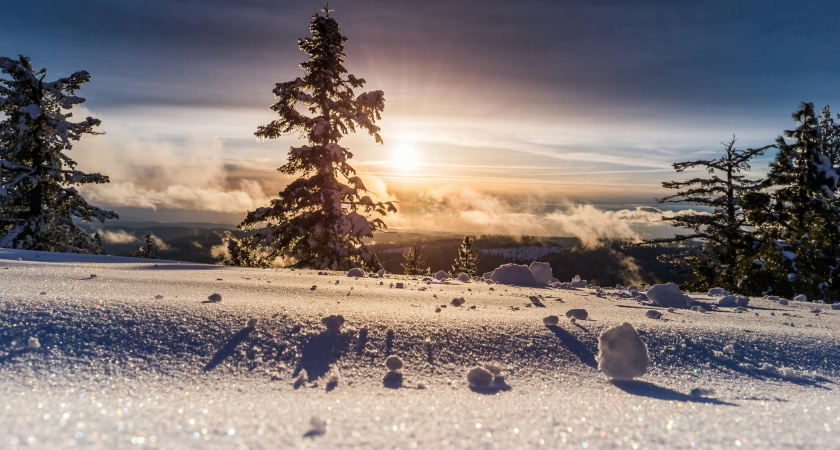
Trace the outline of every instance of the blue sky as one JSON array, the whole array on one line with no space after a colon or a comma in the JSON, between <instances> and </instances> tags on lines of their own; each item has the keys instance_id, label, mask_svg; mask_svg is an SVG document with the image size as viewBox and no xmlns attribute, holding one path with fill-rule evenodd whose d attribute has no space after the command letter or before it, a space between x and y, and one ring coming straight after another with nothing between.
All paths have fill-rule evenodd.
<instances>
[{"instance_id":1,"label":"blue sky","mask_svg":"<svg viewBox=\"0 0 840 450\"><path fill-rule=\"evenodd\" d=\"M494 223L517 217L536 217L584 203L615 210L653 204L661 182L676 177L668 165L676 161L715 156L734 133L742 146L763 146L794 125L789 116L803 100L840 109L840 3L777 1L647 1L625 2L508 1L460 2L431 0L422 2L333 1L330 5L346 36L347 69L368 81L366 88L384 90L387 104L380 123L385 145L377 145L367 136L351 136L341 142L353 151L356 168L383 195L403 202L395 227L527 232L529 220L516 230ZM167 221L194 220L237 222L247 209L263 204L288 181L276 172L295 136L259 144L252 135L258 125L271 121L272 85L298 77L304 56L295 41L307 35L309 19L321 2L135 1L15 2L5 6L0 21L0 56L26 55L56 78L81 69L90 71L93 81L82 90L86 111L102 119L106 135L82 140L73 151L82 168L111 175L111 186L88 191L93 201L120 210L125 217ZM535 232L562 233L548 225ZM761 173L767 158L754 166Z\"/></svg>"}]
</instances>

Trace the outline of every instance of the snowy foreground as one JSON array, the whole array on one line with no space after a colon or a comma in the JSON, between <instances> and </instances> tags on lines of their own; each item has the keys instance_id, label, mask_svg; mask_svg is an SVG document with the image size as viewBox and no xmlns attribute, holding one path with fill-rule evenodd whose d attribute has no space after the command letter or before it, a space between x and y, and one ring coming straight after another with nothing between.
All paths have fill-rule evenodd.
<instances>
[{"instance_id":1,"label":"snowy foreground","mask_svg":"<svg viewBox=\"0 0 840 450\"><path fill-rule=\"evenodd\" d=\"M745 312L726 307L709 312L651 307L618 290L527 288L477 282L429 282L391 274L383 278L352 278L333 272L246 269L126 258L73 256L0 249L0 448L129 447L137 444L158 448L314 448L365 447L434 448L600 447L668 448L677 447L840 448L840 400L838 380L840 313L824 305L751 299ZM598 334L625 321L633 325L648 348L651 364L646 374L636 381L612 382L597 370ZM471 389L465 376L472 367L496 361L504 371L503 388ZM339 333L326 332L322 318L341 314L346 320ZM571 308L585 308L589 319L572 322L564 315ZM404 366L389 375L385 359L398 354ZM558 326L545 326L544 317L560 316ZM659 320L645 315L651 308L663 314ZM704 293L691 298L713 303ZM454 298L464 298L463 306L452 306Z\"/></svg>"}]
</instances>

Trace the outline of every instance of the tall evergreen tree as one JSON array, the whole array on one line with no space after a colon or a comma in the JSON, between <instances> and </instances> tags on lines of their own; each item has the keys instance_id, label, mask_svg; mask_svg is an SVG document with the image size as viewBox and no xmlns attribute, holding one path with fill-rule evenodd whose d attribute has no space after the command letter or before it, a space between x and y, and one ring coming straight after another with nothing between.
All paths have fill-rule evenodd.
<instances>
[{"instance_id":1,"label":"tall evergreen tree","mask_svg":"<svg viewBox=\"0 0 840 450\"><path fill-rule=\"evenodd\" d=\"M383 143L375 123L384 107L383 91L373 91L355 95L354 89L363 87L365 80L348 73L343 65L345 36L341 34L337 21L329 16L331 10L324 8L325 15L315 13L309 28L313 36L298 41L300 47L310 58L300 66L305 70L305 77L277 84L273 90L278 101L270 108L281 116L267 125L260 126L255 134L259 139L273 139L292 133L299 133L306 137L310 145L291 148L287 163L278 170L288 176L300 173L300 177L288 185L270 205L249 213L240 226L243 230L263 226L254 237L253 246L263 248L272 258L283 257L294 259L293 267L342 270L358 265L368 270L377 270L380 264L373 250L362 241L387 227L380 218L371 218L372 214L384 215L397 210L392 203L373 200L353 168L348 162L353 154L337 143L346 133L364 129L378 143Z\"/></svg>"},{"instance_id":2,"label":"tall evergreen tree","mask_svg":"<svg viewBox=\"0 0 840 450\"><path fill-rule=\"evenodd\" d=\"M780 295L806 294L810 299L825 297L836 299L840 291L838 277L838 244L840 233L838 218L832 206L838 182L838 176L820 145L820 128L812 103L803 103L793 117L798 126L777 139L779 152L762 187L762 191L750 194L745 202L748 217L762 239L757 262L762 268L763 276L759 282L768 283L773 293Z\"/></svg>"},{"instance_id":3,"label":"tall evergreen tree","mask_svg":"<svg viewBox=\"0 0 840 450\"><path fill-rule=\"evenodd\" d=\"M134 257L142 258L157 259L157 248L154 242L153 238L151 234L147 234L144 238L144 244L136 249L133 254Z\"/></svg>"},{"instance_id":4,"label":"tall evergreen tree","mask_svg":"<svg viewBox=\"0 0 840 450\"><path fill-rule=\"evenodd\" d=\"M86 71L76 72L68 77L49 82L44 81L46 69L35 71L29 59L21 55L17 60L0 56L0 70L10 78L0 78L0 111L5 116L0 123L0 247L62 252L93 253L97 251L91 238L74 222L74 218L89 222L97 219L101 222L119 217L113 212L103 210L87 203L74 186L89 183L107 183L109 178L97 173L88 174L75 169L77 164L66 153L81 136L100 134L93 129L101 124L98 119L89 117L80 122L72 122L70 109L86 100L74 93L91 78Z\"/></svg>"},{"instance_id":5,"label":"tall evergreen tree","mask_svg":"<svg viewBox=\"0 0 840 450\"><path fill-rule=\"evenodd\" d=\"M750 171L749 162L755 157L764 153L770 146L753 149L739 150L735 148L735 137L724 145L724 155L718 159L681 162L672 164L677 173L692 169L702 169L709 173L709 177L696 177L683 181L662 182L664 188L679 190L674 194L658 199L658 203L676 203L696 205L702 209L698 212L685 212L663 218L675 227L685 229L690 232L670 237L646 241L642 245L683 243L689 241L701 241L701 248L692 248L666 258L668 262L688 266L694 275L694 279L686 283L688 289L703 290L717 286L736 291L741 277L737 266L742 256L752 251L754 244L742 206L742 201L745 195L758 189L760 181L748 178L742 173Z\"/></svg>"},{"instance_id":6,"label":"tall evergreen tree","mask_svg":"<svg viewBox=\"0 0 840 450\"><path fill-rule=\"evenodd\" d=\"M465 236L463 241L458 250L458 255L451 269L453 275L461 273L465 273L471 277L476 274L478 262L478 255L472 248L472 241L469 236Z\"/></svg>"},{"instance_id":7,"label":"tall evergreen tree","mask_svg":"<svg viewBox=\"0 0 840 450\"><path fill-rule=\"evenodd\" d=\"M415 243L405 252L403 252L403 261L401 265L406 275L420 275L429 271L428 267L423 267L427 265L422 254L422 247L419 243Z\"/></svg>"}]
</instances>

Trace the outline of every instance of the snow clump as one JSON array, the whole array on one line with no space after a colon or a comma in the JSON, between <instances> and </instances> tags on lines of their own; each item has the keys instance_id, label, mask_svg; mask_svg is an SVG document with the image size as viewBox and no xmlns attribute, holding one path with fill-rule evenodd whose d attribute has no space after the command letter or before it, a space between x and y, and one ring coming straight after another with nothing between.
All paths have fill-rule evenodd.
<instances>
[{"instance_id":1,"label":"snow clump","mask_svg":"<svg viewBox=\"0 0 840 450\"><path fill-rule=\"evenodd\" d=\"M687 308L688 302L691 299L680 290L679 286L673 283L669 283L665 284L658 284L651 287L647 290L646 294L649 299L659 306L664 307L671 307L683 309Z\"/></svg>"},{"instance_id":2,"label":"snow clump","mask_svg":"<svg viewBox=\"0 0 840 450\"><path fill-rule=\"evenodd\" d=\"M494 376L490 371L482 367L474 367L467 372L467 380L470 386L475 388L484 389L489 388L493 384Z\"/></svg>"},{"instance_id":3,"label":"snow clump","mask_svg":"<svg viewBox=\"0 0 840 450\"><path fill-rule=\"evenodd\" d=\"M433 278L440 281L445 279L452 278L450 274L443 270L441 270L433 274Z\"/></svg>"},{"instance_id":4,"label":"snow clump","mask_svg":"<svg viewBox=\"0 0 840 450\"><path fill-rule=\"evenodd\" d=\"M723 352L727 354L735 354L735 350L733 345L732 344L728 344L723 348Z\"/></svg>"},{"instance_id":5,"label":"snow clump","mask_svg":"<svg viewBox=\"0 0 840 450\"><path fill-rule=\"evenodd\" d=\"M659 319L662 317L662 313L658 311L654 310L648 310L645 314L647 318L655 319Z\"/></svg>"},{"instance_id":6,"label":"snow clump","mask_svg":"<svg viewBox=\"0 0 840 450\"><path fill-rule=\"evenodd\" d=\"M471 281L470 277L469 275L465 273L462 273L458 275L457 279L459 282L466 283Z\"/></svg>"},{"instance_id":7,"label":"snow clump","mask_svg":"<svg viewBox=\"0 0 840 450\"><path fill-rule=\"evenodd\" d=\"M256 318L250 318L247 323L246 326L246 328L256 328L256 327L258 323L258 319Z\"/></svg>"},{"instance_id":8,"label":"snow clump","mask_svg":"<svg viewBox=\"0 0 840 450\"><path fill-rule=\"evenodd\" d=\"M535 262L530 263L529 269L532 273L537 283L542 285L547 284L553 281L558 281L552 277L552 270L550 264L545 262Z\"/></svg>"},{"instance_id":9,"label":"snow clump","mask_svg":"<svg viewBox=\"0 0 840 450\"><path fill-rule=\"evenodd\" d=\"M502 284L521 286L534 286L538 284L533 274L528 268L527 266L514 264L506 264L499 267L492 272L491 279L494 282Z\"/></svg>"},{"instance_id":10,"label":"snow clump","mask_svg":"<svg viewBox=\"0 0 840 450\"><path fill-rule=\"evenodd\" d=\"M577 320L586 320L588 317L588 312L584 309L570 309L564 314L568 318L573 318Z\"/></svg>"},{"instance_id":11,"label":"snow clump","mask_svg":"<svg viewBox=\"0 0 840 450\"><path fill-rule=\"evenodd\" d=\"M712 288L708 290L708 295L713 296L727 296L731 294L723 288Z\"/></svg>"},{"instance_id":12,"label":"snow clump","mask_svg":"<svg viewBox=\"0 0 840 450\"><path fill-rule=\"evenodd\" d=\"M348 271L347 274L348 277L364 277L365 275L365 271L360 268L353 268Z\"/></svg>"},{"instance_id":13,"label":"snow clump","mask_svg":"<svg viewBox=\"0 0 840 450\"><path fill-rule=\"evenodd\" d=\"M217 293L211 294L213 295L208 296L208 302L217 303L215 302L220 302L222 299L221 295Z\"/></svg>"},{"instance_id":14,"label":"snow clump","mask_svg":"<svg viewBox=\"0 0 840 450\"><path fill-rule=\"evenodd\" d=\"M536 296L529 296L529 299L534 306L541 307L545 307L540 298Z\"/></svg>"},{"instance_id":15,"label":"snow clump","mask_svg":"<svg viewBox=\"0 0 840 450\"><path fill-rule=\"evenodd\" d=\"M620 380L628 380L639 377L645 374L649 364L649 356L647 348L631 324L626 323L604 331L600 334L598 343L599 353L596 358L599 370L611 379Z\"/></svg>"},{"instance_id":16,"label":"snow clump","mask_svg":"<svg viewBox=\"0 0 840 450\"><path fill-rule=\"evenodd\" d=\"M385 361L385 365L389 372L400 372L404 365L402 360L399 356L395 355L390 355Z\"/></svg>"},{"instance_id":17,"label":"snow clump","mask_svg":"<svg viewBox=\"0 0 840 450\"><path fill-rule=\"evenodd\" d=\"M37 337L30 337L27 343L27 347L29 350L33 350L37 349L41 347L41 345Z\"/></svg>"},{"instance_id":18,"label":"snow clump","mask_svg":"<svg viewBox=\"0 0 840 450\"><path fill-rule=\"evenodd\" d=\"M385 276L386 270L384 269L380 269L377 273L378 277L381 278Z\"/></svg>"},{"instance_id":19,"label":"snow clump","mask_svg":"<svg viewBox=\"0 0 840 450\"><path fill-rule=\"evenodd\" d=\"M331 315L322 319L322 324L326 327L329 332L334 333L338 333L346 320L340 315Z\"/></svg>"},{"instance_id":20,"label":"snow clump","mask_svg":"<svg viewBox=\"0 0 840 450\"><path fill-rule=\"evenodd\" d=\"M748 306L750 300L749 297L742 296L738 296L736 300L737 305L740 307L744 307Z\"/></svg>"},{"instance_id":21,"label":"snow clump","mask_svg":"<svg viewBox=\"0 0 840 450\"><path fill-rule=\"evenodd\" d=\"M724 307L735 307L737 304L737 297L733 295L728 295L721 298L716 302L717 306Z\"/></svg>"},{"instance_id":22,"label":"snow clump","mask_svg":"<svg viewBox=\"0 0 840 450\"><path fill-rule=\"evenodd\" d=\"M793 300L799 302L806 302L807 300L807 299L806 295L802 294L795 296Z\"/></svg>"},{"instance_id":23,"label":"snow clump","mask_svg":"<svg viewBox=\"0 0 840 450\"><path fill-rule=\"evenodd\" d=\"M549 315L543 319L544 324L547 326L554 326L558 325L559 321L559 317L555 315Z\"/></svg>"},{"instance_id":24,"label":"snow clump","mask_svg":"<svg viewBox=\"0 0 840 450\"><path fill-rule=\"evenodd\" d=\"M703 388L697 387L699 388L695 388L690 391L690 395L698 397L707 397L714 396L715 394L715 390L710 388Z\"/></svg>"},{"instance_id":25,"label":"snow clump","mask_svg":"<svg viewBox=\"0 0 840 450\"><path fill-rule=\"evenodd\" d=\"M840 303L836 302L830 305L830 306L832 310L840 310Z\"/></svg>"},{"instance_id":26,"label":"snow clump","mask_svg":"<svg viewBox=\"0 0 840 450\"><path fill-rule=\"evenodd\" d=\"M454 298L451 302L452 305L456 307L459 307L465 303L465 299L463 297L461 298Z\"/></svg>"},{"instance_id":27,"label":"snow clump","mask_svg":"<svg viewBox=\"0 0 840 450\"><path fill-rule=\"evenodd\" d=\"M779 302L780 305L788 305L788 300L786 299L780 299Z\"/></svg>"}]
</instances>

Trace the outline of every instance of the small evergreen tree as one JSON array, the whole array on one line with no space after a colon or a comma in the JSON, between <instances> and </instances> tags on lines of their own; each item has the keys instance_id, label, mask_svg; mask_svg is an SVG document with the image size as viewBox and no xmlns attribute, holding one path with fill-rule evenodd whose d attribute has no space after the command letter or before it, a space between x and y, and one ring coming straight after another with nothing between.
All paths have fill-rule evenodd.
<instances>
[{"instance_id":1,"label":"small evergreen tree","mask_svg":"<svg viewBox=\"0 0 840 450\"><path fill-rule=\"evenodd\" d=\"M228 238L224 241L227 245L227 255L224 260L224 265L247 267L252 267L267 268L272 266L273 260L271 257L254 245L254 236L248 236L241 239L237 239L233 237Z\"/></svg>"},{"instance_id":2,"label":"small evergreen tree","mask_svg":"<svg viewBox=\"0 0 840 450\"><path fill-rule=\"evenodd\" d=\"M820 127L820 135L819 142L824 154L828 157L833 169L840 172L840 113L836 114L837 121L832 118L829 104L822 109L822 114L818 119Z\"/></svg>"},{"instance_id":3,"label":"small evergreen tree","mask_svg":"<svg viewBox=\"0 0 840 450\"><path fill-rule=\"evenodd\" d=\"M92 253L99 255L105 255L107 254L103 244L101 236L99 232L96 232L93 237L92 240L93 249Z\"/></svg>"},{"instance_id":4,"label":"small evergreen tree","mask_svg":"<svg viewBox=\"0 0 840 450\"><path fill-rule=\"evenodd\" d=\"M429 269L424 267L426 264L422 254L422 246L418 243L414 243L407 251L403 252L403 261L401 264L405 274L408 275L418 275L428 273Z\"/></svg>"},{"instance_id":5,"label":"small evergreen tree","mask_svg":"<svg viewBox=\"0 0 840 450\"><path fill-rule=\"evenodd\" d=\"M766 283L773 294L788 296L803 293L810 299L823 298L836 299L840 291L840 282L837 278L839 252L836 243L840 242L840 225L833 203L838 182L838 176L820 145L820 129L812 103L803 103L798 111L792 115L799 125L777 139L779 151L766 180L762 184L762 191L751 193L744 202L749 219L758 232L761 240L756 261L762 272L761 282Z\"/></svg>"},{"instance_id":6,"label":"small evergreen tree","mask_svg":"<svg viewBox=\"0 0 840 450\"><path fill-rule=\"evenodd\" d=\"M74 93L91 79L85 70L51 82L45 82L46 69L35 71L29 59L21 55L17 60L0 56L0 71L10 78L0 78L0 142L0 247L60 252L93 253L97 251L91 237L74 222L74 217L86 222L97 220L101 222L119 217L113 212L104 210L88 204L74 187L85 183L109 183L109 178L97 173L89 174L76 170L76 163L65 153L72 149L72 143L85 135L102 134L94 131L101 121L90 117L80 122L71 122L72 113L68 111L85 100Z\"/></svg>"},{"instance_id":7,"label":"small evergreen tree","mask_svg":"<svg viewBox=\"0 0 840 450\"><path fill-rule=\"evenodd\" d=\"M689 267L695 278L686 283L687 289L704 290L715 286L737 291L740 278L738 264L742 257L752 251L754 243L742 206L742 201L745 195L758 189L760 181L746 178L742 173L750 170L749 162L755 157L764 153L770 146L753 149L739 150L735 148L735 137L724 145L724 155L717 159L673 163L676 172L699 168L709 173L710 177L696 177L683 181L662 182L664 188L679 190L674 194L658 199L658 203L686 203L702 207L700 212L685 212L663 218L675 227L686 229L690 233L646 241L641 245L671 244L698 241L702 243L701 247L688 247L682 252L664 257L664 261Z\"/></svg>"},{"instance_id":8,"label":"small evergreen tree","mask_svg":"<svg viewBox=\"0 0 840 450\"><path fill-rule=\"evenodd\" d=\"M292 133L300 133L307 138L309 145L291 148L287 163L278 170L288 176L300 173L300 177L288 185L270 205L249 213L239 228L248 229L262 226L253 239L252 246L262 248L271 258L282 257L294 259L293 267L344 270L359 265L372 272L381 266L373 251L362 240L387 227L380 218L370 219L371 214L386 215L397 210L391 202L376 202L369 196L363 182L348 163L353 154L337 143L346 134L361 129L372 135L377 143L383 143L375 123L384 107L383 91L373 91L355 95L354 89L362 87L366 81L347 72L343 65L345 36L341 34L337 21L329 16L331 10L324 8L325 17L316 12L310 25L311 37L298 40L299 46L310 58L300 66L306 71L305 77L277 84L273 90L278 101L270 108L281 117L259 128L255 135L260 139L273 139Z\"/></svg>"},{"instance_id":9,"label":"small evergreen tree","mask_svg":"<svg viewBox=\"0 0 840 450\"><path fill-rule=\"evenodd\" d=\"M157 259L157 248L154 242L151 234L147 234L144 238L144 245L141 246L134 251L133 256L139 258Z\"/></svg>"},{"instance_id":10,"label":"small evergreen tree","mask_svg":"<svg viewBox=\"0 0 840 450\"><path fill-rule=\"evenodd\" d=\"M478 262L478 255L472 248L472 241L469 236L465 236L464 240L458 250L458 255L452 267L452 274L455 275L461 273L465 273L471 277L474 276L477 270Z\"/></svg>"}]
</instances>

